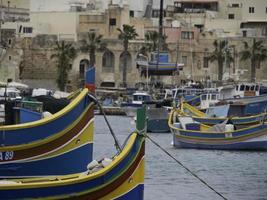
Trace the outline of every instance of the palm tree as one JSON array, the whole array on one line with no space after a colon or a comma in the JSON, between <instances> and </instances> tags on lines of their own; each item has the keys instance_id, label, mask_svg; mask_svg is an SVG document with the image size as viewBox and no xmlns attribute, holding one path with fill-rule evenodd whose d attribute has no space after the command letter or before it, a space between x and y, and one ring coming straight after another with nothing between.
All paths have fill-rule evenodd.
<instances>
[{"instance_id":1,"label":"palm tree","mask_svg":"<svg viewBox=\"0 0 267 200\"><path fill-rule=\"evenodd\" d=\"M105 48L106 47L106 43L103 42L102 39L103 36L102 35L98 35L94 32L89 32L87 36L88 36L87 39L81 41L82 43L81 51L85 52L89 52L90 61L89 62L89 67L93 67L95 65L96 55L95 55L97 50L100 50Z\"/></svg>"},{"instance_id":2,"label":"palm tree","mask_svg":"<svg viewBox=\"0 0 267 200\"><path fill-rule=\"evenodd\" d=\"M159 35L157 31L150 31L146 33L145 36L146 47L148 51L156 51L158 46L158 43Z\"/></svg>"},{"instance_id":3,"label":"palm tree","mask_svg":"<svg viewBox=\"0 0 267 200\"><path fill-rule=\"evenodd\" d=\"M223 75L223 70L224 62L226 64L226 66L230 68L231 61L232 63L234 59L232 55L232 54L228 45L228 41L226 40L221 40L223 41L217 40L215 40L213 44L215 49L214 50L210 56L209 55L209 59L212 63L213 62L216 60L218 65L218 80L221 81L222 81Z\"/></svg>"},{"instance_id":4,"label":"palm tree","mask_svg":"<svg viewBox=\"0 0 267 200\"><path fill-rule=\"evenodd\" d=\"M74 58L76 55L76 51L74 47L73 47L71 43L67 43L64 41L58 42L57 40L55 49L53 50L57 53L51 55L51 59L56 59L57 71L57 82L58 88L62 91L64 91L68 78L68 73L72 67L70 63Z\"/></svg>"},{"instance_id":5,"label":"palm tree","mask_svg":"<svg viewBox=\"0 0 267 200\"><path fill-rule=\"evenodd\" d=\"M124 24L122 30L118 28L116 29L120 32L118 37L121 41L122 39L124 49L123 54L123 86L125 87L127 86L126 82L127 78L127 55L129 43L129 40L131 40L135 39L138 35L135 30L134 26L129 26L131 25Z\"/></svg>"},{"instance_id":6,"label":"palm tree","mask_svg":"<svg viewBox=\"0 0 267 200\"><path fill-rule=\"evenodd\" d=\"M158 49L160 36L158 32L156 31L150 31L145 34L145 39L147 51L151 52L152 51L156 51ZM163 51L168 50L168 46L166 42L167 36L165 35L163 35L161 42L163 43L159 46L161 46Z\"/></svg>"},{"instance_id":7,"label":"palm tree","mask_svg":"<svg viewBox=\"0 0 267 200\"><path fill-rule=\"evenodd\" d=\"M240 59L244 61L250 59L251 63L251 82L255 82L256 80L256 66L260 66L260 63L266 60L267 58L267 47L266 49L263 45L263 41L262 40L258 41L254 38L253 37L252 46L249 46L247 42L244 42L244 50L240 52L241 57Z\"/></svg>"}]
</instances>

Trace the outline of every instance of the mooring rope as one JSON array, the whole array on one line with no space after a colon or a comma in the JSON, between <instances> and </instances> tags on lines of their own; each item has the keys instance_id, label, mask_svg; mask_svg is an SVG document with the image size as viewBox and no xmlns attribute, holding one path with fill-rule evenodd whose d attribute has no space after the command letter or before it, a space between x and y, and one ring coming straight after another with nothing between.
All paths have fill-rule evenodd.
<instances>
[{"instance_id":1,"label":"mooring rope","mask_svg":"<svg viewBox=\"0 0 267 200\"><path fill-rule=\"evenodd\" d=\"M106 122L112 136L114 140L115 144L114 144L116 148L119 153L123 150L122 149L121 145L120 145L118 140L114 132L113 131L113 130L107 119L106 115L101 105L97 99L93 94L89 93L88 94L89 98L91 98L96 104L96 106L97 104L99 108L101 113L103 114L105 122Z\"/></svg>"},{"instance_id":2,"label":"mooring rope","mask_svg":"<svg viewBox=\"0 0 267 200\"><path fill-rule=\"evenodd\" d=\"M193 176L203 183L206 186L213 191L218 195L225 200L227 200L227 198L223 196L220 192L217 191L205 181L192 171L187 167L180 161L173 156L165 149L159 144L155 141L148 135L144 133L142 134L147 138L155 145L159 148L171 158L182 167L186 170Z\"/></svg>"}]
</instances>

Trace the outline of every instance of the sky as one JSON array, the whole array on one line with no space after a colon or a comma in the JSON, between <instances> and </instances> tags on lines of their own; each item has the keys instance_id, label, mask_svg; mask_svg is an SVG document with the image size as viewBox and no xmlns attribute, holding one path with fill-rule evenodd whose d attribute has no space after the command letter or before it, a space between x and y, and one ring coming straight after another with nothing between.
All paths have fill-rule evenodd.
<instances>
[{"instance_id":1,"label":"sky","mask_svg":"<svg viewBox=\"0 0 267 200\"><path fill-rule=\"evenodd\" d=\"M69 4L70 0L31 0L31 11L64 11L69 10Z\"/></svg>"},{"instance_id":2,"label":"sky","mask_svg":"<svg viewBox=\"0 0 267 200\"><path fill-rule=\"evenodd\" d=\"M69 11L70 7L70 3L73 2L92 3L98 2L97 5L100 9L105 9L107 6L110 0L31 0L31 11ZM124 0L113 0L114 2L119 1L126 1Z\"/></svg>"},{"instance_id":3,"label":"sky","mask_svg":"<svg viewBox=\"0 0 267 200\"><path fill-rule=\"evenodd\" d=\"M76 1L85 2L85 3L99 1L97 2L102 2L102 6L101 4L100 8L105 9L105 8L110 0L31 0L31 11L68 11L70 8L70 2ZM144 5L146 5L147 4L143 2L147 2L149 0L111 0L116 4L130 4L130 7L134 8L138 10L143 10ZM159 4L160 0L154 0L153 3L155 8L159 8ZM172 5L174 0L164 0L164 5L170 4L171 5Z\"/></svg>"}]
</instances>

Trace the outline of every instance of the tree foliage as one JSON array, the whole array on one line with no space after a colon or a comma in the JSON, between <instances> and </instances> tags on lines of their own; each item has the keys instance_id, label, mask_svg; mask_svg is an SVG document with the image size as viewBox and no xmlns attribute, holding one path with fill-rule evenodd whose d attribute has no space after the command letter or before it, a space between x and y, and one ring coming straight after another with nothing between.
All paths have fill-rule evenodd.
<instances>
[{"instance_id":1,"label":"tree foliage","mask_svg":"<svg viewBox=\"0 0 267 200\"><path fill-rule=\"evenodd\" d=\"M125 87L128 85L126 84L127 78L127 55L129 44L129 40L131 40L135 39L138 35L134 26L129 26L131 25L124 24L122 29L117 29L119 32L118 38L123 42L124 51L123 52L123 86Z\"/></svg>"},{"instance_id":2,"label":"tree foliage","mask_svg":"<svg viewBox=\"0 0 267 200\"><path fill-rule=\"evenodd\" d=\"M103 36L102 35L98 35L94 32L89 32L86 39L82 40L81 43L82 43L81 47L81 51L86 53L89 52L90 61L89 62L89 67L93 67L95 65L96 59L96 51L100 50L104 50L106 47L106 42L105 44L102 40Z\"/></svg>"},{"instance_id":3,"label":"tree foliage","mask_svg":"<svg viewBox=\"0 0 267 200\"><path fill-rule=\"evenodd\" d=\"M230 50L231 47L228 45L228 41L226 40L215 40L213 44L214 48L214 50L210 56L209 55L209 60L212 62L217 61L218 67L218 80L221 81L222 81L223 75L223 70L224 62L226 64L226 66L230 68L230 65L234 60L232 53Z\"/></svg>"},{"instance_id":4,"label":"tree foliage","mask_svg":"<svg viewBox=\"0 0 267 200\"><path fill-rule=\"evenodd\" d=\"M149 52L154 51L156 51L158 47L159 33L156 31L148 31L145 35L145 46Z\"/></svg>"},{"instance_id":5,"label":"tree foliage","mask_svg":"<svg viewBox=\"0 0 267 200\"><path fill-rule=\"evenodd\" d=\"M148 52L154 51L154 52L158 49L159 45L159 41L160 37L159 33L156 31L148 31L147 33L146 31L145 38L145 46ZM167 36L165 35L163 35L163 37L161 41L163 43L160 46L162 49L159 50L167 51L168 50L168 46L166 42Z\"/></svg>"},{"instance_id":6,"label":"tree foliage","mask_svg":"<svg viewBox=\"0 0 267 200\"><path fill-rule=\"evenodd\" d=\"M246 60L250 60L251 64L250 69L251 67L251 82L255 82L256 80L256 67L259 67L261 63L267 59L267 47L266 49L263 45L263 41L261 40L257 41L255 40L257 39L253 38L251 47L250 47L247 41L243 42L244 46L244 50L240 52L240 60L244 61Z\"/></svg>"},{"instance_id":7,"label":"tree foliage","mask_svg":"<svg viewBox=\"0 0 267 200\"><path fill-rule=\"evenodd\" d=\"M75 58L76 54L76 50L72 45L71 43L68 43L64 41L58 42L57 40L56 45L56 46L54 49L55 53L51 55L51 59L55 59L57 68L57 82L58 88L62 91L64 91L68 80L68 73L71 69L72 65L71 66L71 61Z\"/></svg>"}]
</instances>

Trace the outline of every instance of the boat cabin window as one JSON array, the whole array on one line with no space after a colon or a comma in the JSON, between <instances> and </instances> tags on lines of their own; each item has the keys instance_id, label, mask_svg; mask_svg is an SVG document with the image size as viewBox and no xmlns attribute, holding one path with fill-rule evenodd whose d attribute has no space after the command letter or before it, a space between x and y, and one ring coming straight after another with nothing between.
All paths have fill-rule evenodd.
<instances>
[{"instance_id":1,"label":"boat cabin window","mask_svg":"<svg viewBox=\"0 0 267 200\"><path fill-rule=\"evenodd\" d=\"M191 91L190 90L186 90L185 93L186 95L190 95L191 93Z\"/></svg>"},{"instance_id":2,"label":"boat cabin window","mask_svg":"<svg viewBox=\"0 0 267 200\"><path fill-rule=\"evenodd\" d=\"M148 95L134 95L133 98L134 101L151 101L151 97Z\"/></svg>"},{"instance_id":3,"label":"boat cabin window","mask_svg":"<svg viewBox=\"0 0 267 200\"><path fill-rule=\"evenodd\" d=\"M246 86L242 85L240 87L240 91L244 91L245 87Z\"/></svg>"},{"instance_id":4,"label":"boat cabin window","mask_svg":"<svg viewBox=\"0 0 267 200\"><path fill-rule=\"evenodd\" d=\"M239 87L239 85L236 85L236 91L238 91Z\"/></svg>"},{"instance_id":5,"label":"boat cabin window","mask_svg":"<svg viewBox=\"0 0 267 200\"><path fill-rule=\"evenodd\" d=\"M245 87L245 91L249 91L250 87L251 86L246 85Z\"/></svg>"},{"instance_id":6,"label":"boat cabin window","mask_svg":"<svg viewBox=\"0 0 267 200\"><path fill-rule=\"evenodd\" d=\"M207 100L207 95L202 95L201 98L203 100Z\"/></svg>"},{"instance_id":7,"label":"boat cabin window","mask_svg":"<svg viewBox=\"0 0 267 200\"><path fill-rule=\"evenodd\" d=\"M144 98L144 101L151 101L151 97L149 96L144 96L143 100Z\"/></svg>"},{"instance_id":8,"label":"boat cabin window","mask_svg":"<svg viewBox=\"0 0 267 200\"><path fill-rule=\"evenodd\" d=\"M212 94L211 98L212 100L216 100L216 96L218 96L216 94Z\"/></svg>"},{"instance_id":9,"label":"boat cabin window","mask_svg":"<svg viewBox=\"0 0 267 200\"><path fill-rule=\"evenodd\" d=\"M142 96L138 95L134 95L133 98L134 101L142 101L143 100Z\"/></svg>"},{"instance_id":10,"label":"boat cabin window","mask_svg":"<svg viewBox=\"0 0 267 200\"><path fill-rule=\"evenodd\" d=\"M250 89L252 91L256 90L255 89L255 85L252 85Z\"/></svg>"}]
</instances>

